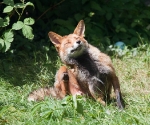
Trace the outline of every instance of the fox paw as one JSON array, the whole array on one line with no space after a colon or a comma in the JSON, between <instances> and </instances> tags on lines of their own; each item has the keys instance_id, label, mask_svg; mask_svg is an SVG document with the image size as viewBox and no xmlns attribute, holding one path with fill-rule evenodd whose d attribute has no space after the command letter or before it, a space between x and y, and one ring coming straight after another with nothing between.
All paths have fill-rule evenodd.
<instances>
[{"instance_id":1,"label":"fox paw","mask_svg":"<svg viewBox=\"0 0 150 125\"><path fill-rule=\"evenodd\" d=\"M69 77L67 72L63 72L63 75L62 80L64 80L66 82L70 81L69 80Z\"/></svg>"}]
</instances>

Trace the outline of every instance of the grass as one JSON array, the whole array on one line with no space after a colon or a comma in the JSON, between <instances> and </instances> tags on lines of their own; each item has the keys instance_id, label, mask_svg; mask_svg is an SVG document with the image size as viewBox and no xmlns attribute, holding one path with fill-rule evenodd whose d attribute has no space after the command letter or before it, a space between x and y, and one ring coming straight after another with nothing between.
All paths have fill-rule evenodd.
<instances>
[{"instance_id":1,"label":"grass","mask_svg":"<svg viewBox=\"0 0 150 125\"><path fill-rule=\"evenodd\" d=\"M49 54L50 56L45 55L38 52L34 54L34 58L30 58L24 57L19 58L10 60L2 59L0 62L0 124L3 125L49 125L53 124L57 125L61 125L65 124L70 125L74 124L91 125L148 125L150 122L150 58L150 47L148 47L144 50L138 50L137 56L127 55L120 59L113 57L112 60L118 76L120 80L121 88L126 104L125 110L121 111L118 110L113 101L105 107L101 105L93 100L83 97L68 96L62 100L56 100L48 98L41 102L28 102L27 97L30 92L35 89L44 86L53 85L54 80L54 76L57 70L60 65L60 61L57 57L53 52Z\"/></svg>"}]
</instances>

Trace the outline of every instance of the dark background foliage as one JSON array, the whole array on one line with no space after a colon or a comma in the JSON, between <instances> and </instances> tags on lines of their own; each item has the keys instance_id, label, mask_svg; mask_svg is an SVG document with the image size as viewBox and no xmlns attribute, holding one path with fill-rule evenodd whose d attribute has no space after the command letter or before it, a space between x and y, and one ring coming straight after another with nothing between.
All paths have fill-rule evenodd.
<instances>
[{"instance_id":1,"label":"dark background foliage","mask_svg":"<svg viewBox=\"0 0 150 125\"><path fill-rule=\"evenodd\" d=\"M118 41L122 41L128 46L136 47L140 44L147 43L150 39L150 12L149 1L135 0L118 0L120 1L114 0L44 0L40 1L36 0L29 0L34 4L35 8L30 6L26 8L21 18L22 19L29 17L31 17L35 20L35 24L31 27L33 28L34 39L30 40L26 38L22 35L21 31L15 31L14 41L12 42L11 47L7 53L16 54L24 52L29 53L38 50L45 52L49 51L49 49L53 50L54 48L49 39L47 35L49 31L53 31L61 35L65 35L73 32L74 29L78 22L82 19L85 21L86 27L85 37L90 43L98 47L103 50L108 46L117 42ZM10 23L16 23L17 19L15 11L11 16L11 20ZM1 13L6 4L0 4L0 13ZM19 0L15 0L14 3L19 3ZM1 14L3 18L6 14ZM3 31L4 29L0 30Z\"/></svg>"}]
</instances>

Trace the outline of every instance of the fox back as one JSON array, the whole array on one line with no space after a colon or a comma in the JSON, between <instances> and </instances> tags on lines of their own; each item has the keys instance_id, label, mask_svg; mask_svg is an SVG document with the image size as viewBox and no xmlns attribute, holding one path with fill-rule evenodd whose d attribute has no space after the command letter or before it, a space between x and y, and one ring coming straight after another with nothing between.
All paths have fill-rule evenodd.
<instances>
[{"instance_id":1,"label":"fox back","mask_svg":"<svg viewBox=\"0 0 150 125\"><path fill-rule=\"evenodd\" d=\"M61 36L53 32L49 32L49 37L51 41L55 46L62 61L62 62L71 67L73 73L75 78L76 78L79 85L83 92L84 93L90 96L99 101L104 105L105 105L105 101L110 99L110 95L112 86L114 87L114 90L116 95L117 103L118 107L122 109L124 107L123 100L121 94L120 88L119 81L115 73L111 60L107 55L103 53L97 48L88 43L84 38L85 25L83 20L81 20L75 29L73 33L66 36Z\"/></svg>"}]
</instances>

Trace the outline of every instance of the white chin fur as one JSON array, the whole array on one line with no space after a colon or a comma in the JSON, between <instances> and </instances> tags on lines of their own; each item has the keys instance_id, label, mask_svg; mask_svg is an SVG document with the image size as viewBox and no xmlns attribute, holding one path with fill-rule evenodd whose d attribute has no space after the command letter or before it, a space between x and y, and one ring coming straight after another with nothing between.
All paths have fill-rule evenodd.
<instances>
[{"instance_id":1,"label":"white chin fur","mask_svg":"<svg viewBox=\"0 0 150 125\"><path fill-rule=\"evenodd\" d=\"M68 52L69 57L77 57L83 54L85 50L85 47L82 46L80 49L78 49L73 52L71 52L71 48L69 51L68 49Z\"/></svg>"}]
</instances>

